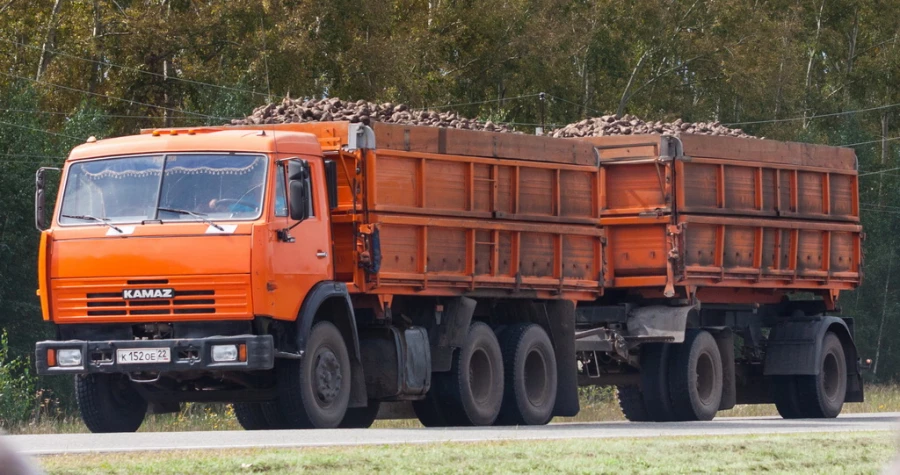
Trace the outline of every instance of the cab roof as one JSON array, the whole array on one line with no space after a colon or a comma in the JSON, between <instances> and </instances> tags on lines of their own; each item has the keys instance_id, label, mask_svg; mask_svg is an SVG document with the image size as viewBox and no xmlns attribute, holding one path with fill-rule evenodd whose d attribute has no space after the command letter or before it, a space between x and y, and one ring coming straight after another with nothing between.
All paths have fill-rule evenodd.
<instances>
[{"instance_id":1,"label":"cab roof","mask_svg":"<svg viewBox=\"0 0 900 475\"><path fill-rule=\"evenodd\" d=\"M144 131L140 134L87 142L74 148L68 157L69 161L124 155L156 153L192 152L231 152L274 153L304 155L321 155L321 147L318 140L313 134L303 132L243 129L205 128L193 129L156 129Z\"/></svg>"}]
</instances>

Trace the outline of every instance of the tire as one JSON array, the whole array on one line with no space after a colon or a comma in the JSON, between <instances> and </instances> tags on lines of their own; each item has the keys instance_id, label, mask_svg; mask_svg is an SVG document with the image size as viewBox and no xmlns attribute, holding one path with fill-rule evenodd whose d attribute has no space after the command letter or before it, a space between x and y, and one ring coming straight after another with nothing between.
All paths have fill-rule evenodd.
<instances>
[{"instance_id":1,"label":"tire","mask_svg":"<svg viewBox=\"0 0 900 475\"><path fill-rule=\"evenodd\" d=\"M836 418L840 413L846 397L847 379L847 367L844 350L839 338L833 332L826 332L822 342L822 350L819 359L819 375L796 376L797 395L801 416L805 418Z\"/></svg>"},{"instance_id":2,"label":"tire","mask_svg":"<svg viewBox=\"0 0 900 475\"><path fill-rule=\"evenodd\" d=\"M691 331L686 333L684 343L672 346L674 356L668 371L669 379L669 394L674 420L688 421L699 420L712 420L720 407L723 387L723 367L717 344L711 334L705 331Z\"/></svg>"},{"instance_id":3,"label":"tire","mask_svg":"<svg viewBox=\"0 0 900 475\"><path fill-rule=\"evenodd\" d=\"M804 417L800 406L797 389L796 376L774 376L772 380L772 396L779 414L784 419L798 419Z\"/></svg>"},{"instance_id":4,"label":"tire","mask_svg":"<svg viewBox=\"0 0 900 475\"><path fill-rule=\"evenodd\" d=\"M134 432L141 426L147 411L148 403L137 391L126 375L120 374L94 374L75 376L76 399L82 419L92 433Z\"/></svg>"},{"instance_id":5,"label":"tire","mask_svg":"<svg viewBox=\"0 0 900 475\"><path fill-rule=\"evenodd\" d=\"M369 400L367 407L348 408L342 421L339 426L341 428L354 428L361 429L370 428L376 419L380 408L380 401L373 400Z\"/></svg>"},{"instance_id":6,"label":"tire","mask_svg":"<svg viewBox=\"0 0 900 475\"><path fill-rule=\"evenodd\" d=\"M449 373L432 373L431 387L425 398L421 400L412 401L413 410L422 425L430 428L451 426L451 422L459 419L458 415L452 413L451 408L441 402L441 396L446 397L450 389L449 381L450 377Z\"/></svg>"},{"instance_id":7,"label":"tire","mask_svg":"<svg viewBox=\"0 0 900 475\"><path fill-rule=\"evenodd\" d=\"M470 325L465 342L455 355L448 377L447 392L437 394L439 401L447 405L443 410L446 420L450 425L473 426L487 426L493 424L499 414L503 402L504 384L503 357L496 336L489 326L478 321Z\"/></svg>"},{"instance_id":8,"label":"tire","mask_svg":"<svg viewBox=\"0 0 900 475\"><path fill-rule=\"evenodd\" d=\"M664 343L649 343L641 346L641 391L644 405L648 418L647 420L661 422L671 421L675 419L674 413L669 395L669 358L672 353L670 344Z\"/></svg>"},{"instance_id":9,"label":"tire","mask_svg":"<svg viewBox=\"0 0 900 475\"><path fill-rule=\"evenodd\" d=\"M628 421L635 422L644 422L652 420L647 410L641 390L639 386L631 385L617 386L617 396L620 408L623 414Z\"/></svg>"},{"instance_id":10,"label":"tire","mask_svg":"<svg viewBox=\"0 0 900 475\"><path fill-rule=\"evenodd\" d=\"M263 402L261 403L233 403L232 405L236 418L243 429L248 430L271 430L283 428L281 423L281 419L278 415L278 408L276 402Z\"/></svg>"},{"instance_id":11,"label":"tire","mask_svg":"<svg viewBox=\"0 0 900 475\"><path fill-rule=\"evenodd\" d=\"M499 341L503 360L504 376L503 402L495 425L543 425L551 421L556 399L558 374L554 350L549 337L541 326L534 324L519 324L505 329Z\"/></svg>"},{"instance_id":12,"label":"tire","mask_svg":"<svg viewBox=\"0 0 900 475\"><path fill-rule=\"evenodd\" d=\"M349 402L352 381L349 355L343 337L335 326L329 322L319 322L314 325L310 333L302 360L284 359L276 362L278 412L286 428L296 429L307 428L337 428L344 418Z\"/></svg>"}]
</instances>

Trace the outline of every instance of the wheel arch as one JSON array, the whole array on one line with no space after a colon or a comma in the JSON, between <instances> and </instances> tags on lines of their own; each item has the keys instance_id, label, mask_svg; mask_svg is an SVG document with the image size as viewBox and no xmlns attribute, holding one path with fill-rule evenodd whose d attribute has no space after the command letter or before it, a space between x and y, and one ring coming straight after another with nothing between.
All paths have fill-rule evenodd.
<instances>
[{"instance_id":1,"label":"wheel arch","mask_svg":"<svg viewBox=\"0 0 900 475\"><path fill-rule=\"evenodd\" d=\"M304 352L314 323L327 321L335 325L341 334L347 347L351 362L352 381L350 407L362 407L367 405L367 398L363 368L361 363L359 339L356 322L355 314L346 284L332 281L323 281L315 285L303 301L297 320L297 343L299 351Z\"/></svg>"}]
</instances>

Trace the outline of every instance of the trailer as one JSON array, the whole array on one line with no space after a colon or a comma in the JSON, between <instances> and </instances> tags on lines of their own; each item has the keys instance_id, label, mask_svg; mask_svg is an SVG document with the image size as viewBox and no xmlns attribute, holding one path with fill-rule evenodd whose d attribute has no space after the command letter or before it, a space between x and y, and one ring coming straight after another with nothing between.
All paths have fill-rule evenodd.
<instances>
[{"instance_id":1,"label":"trailer","mask_svg":"<svg viewBox=\"0 0 900 475\"><path fill-rule=\"evenodd\" d=\"M36 219L42 232L40 290L44 318L56 326L58 338L36 345L39 374L74 374L82 415L90 430L100 432L137 430L146 412L174 411L185 401L230 401L244 428L369 427L385 402L409 402L424 426L545 424L554 417L578 414L578 385L615 385L623 411L630 420L707 420L736 404L775 403L783 417L836 417L845 402L862 401L863 392L851 318L839 317L839 294L860 285L861 234L855 154L849 149L751 139L704 136L629 136L568 139L376 123L325 122L152 130L137 135L79 145L67 159L53 220L45 225L42 170L38 172Z\"/></svg>"}]
</instances>

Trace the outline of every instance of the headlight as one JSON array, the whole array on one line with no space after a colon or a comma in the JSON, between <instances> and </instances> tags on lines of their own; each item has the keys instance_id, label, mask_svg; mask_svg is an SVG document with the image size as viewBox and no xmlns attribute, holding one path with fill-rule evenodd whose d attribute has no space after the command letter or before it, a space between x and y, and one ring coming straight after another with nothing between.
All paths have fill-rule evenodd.
<instances>
[{"instance_id":1,"label":"headlight","mask_svg":"<svg viewBox=\"0 0 900 475\"><path fill-rule=\"evenodd\" d=\"M57 352L57 356L58 366L65 367L82 366L82 354L80 349L59 349Z\"/></svg>"},{"instance_id":2,"label":"headlight","mask_svg":"<svg viewBox=\"0 0 900 475\"><path fill-rule=\"evenodd\" d=\"M237 345L213 345L211 352L212 360L216 362L230 362L237 361L238 357L238 350Z\"/></svg>"}]
</instances>

